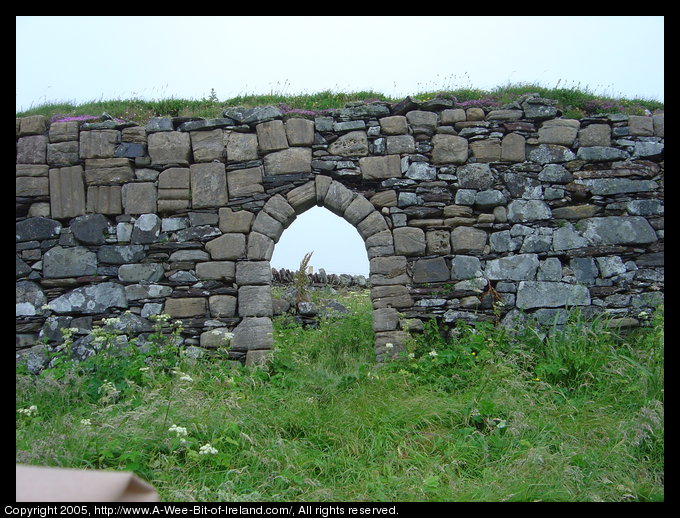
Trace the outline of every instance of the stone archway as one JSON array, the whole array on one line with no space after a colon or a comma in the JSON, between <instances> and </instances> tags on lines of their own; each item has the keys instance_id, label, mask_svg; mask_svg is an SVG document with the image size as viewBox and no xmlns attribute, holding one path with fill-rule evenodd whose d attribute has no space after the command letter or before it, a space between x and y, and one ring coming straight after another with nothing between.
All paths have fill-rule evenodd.
<instances>
[{"instance_id":1,"label":"stone archway","mask_svg":"<svg viewBox=\"0 0 680 518\"><path fill-rule=\"evenodd\" d=\"M236 263L236 283L238 287L238 300L239 316L243 319L234 330L232 347L237 350L246 350L246 363L257 363L266 359L273 345L271 285L271 271L270 262L275 246L282 234L300 214L315 206L323 207L342 218L355 227L365 244L370 266L371 295L376 354L379 361L402 351L406 340L409 336L407 332L399 330L398 308L412 306L408 288L409 281L406 256L396 256L393 236L385 219L370 201L362 195L353 191L329 176L317 175L315 179L293 189L285 195L275 194L267 201L255 217L247 237L246 258Z\"/></svg>"}]
</instances>

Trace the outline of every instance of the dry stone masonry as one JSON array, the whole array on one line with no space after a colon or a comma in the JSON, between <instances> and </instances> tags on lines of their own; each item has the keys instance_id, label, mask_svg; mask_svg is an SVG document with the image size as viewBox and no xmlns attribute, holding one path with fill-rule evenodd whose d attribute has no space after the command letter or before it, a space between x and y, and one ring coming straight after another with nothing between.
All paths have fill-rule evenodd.
<instances>
[{"instance_id":1,"label":"dry stone masonry","mask_svg":"<svg viewBox=\"0 0 680 518\"><path fill-rule=\"evenodd\" d=\"M194 349L219 347L231 332L230 358L253 364L267 359L274 345L271 256L278 240L297 216L314 206L322 206L351 223L363 238L370 263L370 282L377 359L401 352L410 335L432 317L446 324L500 318L506 321L531 315L545 322L563 318L566 308L579 307L588 314L607 311L626 325L635 325L639 315L663 301L664 117L611 114L575 120L562 117L552 101L529 95L503 109L458 106L449 100L356 103L316 116L285 115L276 107L228 108L220 119L156 118L144 126L103 117L99 122L51 121L40 115L16 119L16 346L18 358L60 341L59 327L77 328L81 336L108 317L124 315L128 329L142 337L151 331L150 315L165 313L184 322L183 343Z\"/></svg>"}]
</instances>

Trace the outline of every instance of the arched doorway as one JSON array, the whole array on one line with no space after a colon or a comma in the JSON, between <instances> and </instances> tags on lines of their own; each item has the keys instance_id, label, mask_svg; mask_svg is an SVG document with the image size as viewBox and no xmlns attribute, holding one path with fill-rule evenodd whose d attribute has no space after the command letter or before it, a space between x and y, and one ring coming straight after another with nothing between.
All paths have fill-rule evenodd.
<instances>
[{"instance_id":1,"label":"arched doorway","mask_svg":"<svg viewBox=\"0 0 680 518\"><path fill-rule=\"evenodd\" d=\"M364 243L370 267L371 296L375 337L376 356L379 361L395 356L402 351L409 336L407 332L400 329L399 309L412 306L412 302L408 288L410 282L406 257L396 256L393 235L385 219L367 198L328 176L318 175L314 179L291 190L286 195L276 194L269 199L255 218L248 237L246 261L241 261L237 264L238 304L241 323L235 328L232 343L235 347L247 349L246 362L251 364L267 360L273 346L271 283L271 261L275 247L284 232L298 216L315 206L322 207L343 218L357 230ZM239 271L243 271L245 275L239 279ZM269 272L269 277L264 271L266 267ZM246 276L245 272L254 272Z\"/></svg>"}]
</instances>

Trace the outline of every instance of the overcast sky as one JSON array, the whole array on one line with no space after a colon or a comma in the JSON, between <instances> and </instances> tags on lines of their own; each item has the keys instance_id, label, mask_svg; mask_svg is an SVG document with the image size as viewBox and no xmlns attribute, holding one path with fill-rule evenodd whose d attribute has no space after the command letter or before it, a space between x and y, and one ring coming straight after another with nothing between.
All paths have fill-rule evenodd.
<instances>
[{"instance_id":1,"label":"overcast sky","mask_svg":"<svg viewBox=\"0 0 680 518\"><path fill-rule=\"evenodd\" d=\"M396 98L427 91L468 87L489 90L508 83L536 83L546 87L576 87L606 96L664 100L664 17L461 17L455 16L353 17L16 17L16 111L49 102L83 103L100 99L150 99L176 98L197 99L209 96L212 88L220 100L246 94L309 94L328 89L347 92L371 90ZM324 258L320 240L307 237L303 243L287 244L292 229L306 235L317 227L321 216L312 210L296 220L276 247L272 265L294 269L307 251L315 250L311 265L331 272L368 273L367 255L356 229L327 211L329 218L342 224L326 238L337 244L344 238L344 225L355 244L344 244ZM284 261L284 247L294 252ZM309 219L311 230L304 226Z\"/></svg>"}]
</instances>

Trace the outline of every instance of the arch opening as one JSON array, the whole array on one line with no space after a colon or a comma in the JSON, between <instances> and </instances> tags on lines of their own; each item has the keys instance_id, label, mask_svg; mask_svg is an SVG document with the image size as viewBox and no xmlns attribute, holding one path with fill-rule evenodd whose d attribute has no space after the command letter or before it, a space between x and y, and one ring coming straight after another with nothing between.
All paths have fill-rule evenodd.
<instances>
[{"instance_id":1,"label":"arch opening","mask_svg":"<svg viewBox=\"0 0 680 518\"><path fill-rule=\"evenodd\" d=\"M322 268L327 274L343 274L369 276L369 263L364 241L352 225L323 207L315 206L298 216L282 235L274 250L271 261L271 266L276 269L296 270L305 253L313 252L311 265L316 273Z\"/></svg>"}]
</instances>

